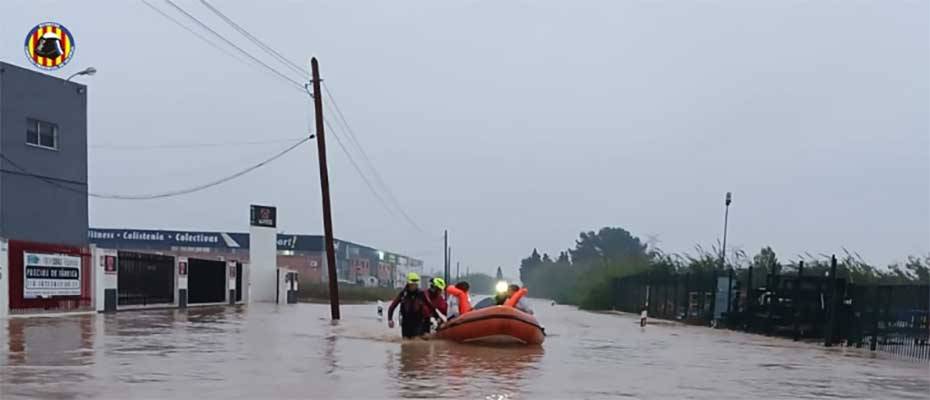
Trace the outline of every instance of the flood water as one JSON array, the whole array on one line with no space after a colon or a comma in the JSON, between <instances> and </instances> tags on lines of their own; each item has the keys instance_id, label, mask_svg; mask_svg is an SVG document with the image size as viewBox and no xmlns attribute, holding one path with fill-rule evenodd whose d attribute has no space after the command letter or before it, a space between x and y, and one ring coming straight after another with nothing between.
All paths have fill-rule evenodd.
<instances>
[{"instance_id":1,"label":"flood water","mask_svg":"<svg viewBox=\"0 0 930 400\"><path fill-rule=\"evenodd\" d=\"M376 317L374 305L343 306L343 321L334 325L328 321L329 306L312 304L289 306L254 304L247 307L127 312L110 315L15 318L0 322L0 396L3 400L44 398L147 399L248 399L271 398L333 399L424 398L499 399L552 399L613 398L669 399L833 398L850 399L927 399L930 392L930 366L857 349L831 348L734 332L666 323L640 328L635 316L597 314L535 301L537 316L549 334L543 347L494 348L455 344L437 340L404 342Z\"/></svg>"}]
</instances>

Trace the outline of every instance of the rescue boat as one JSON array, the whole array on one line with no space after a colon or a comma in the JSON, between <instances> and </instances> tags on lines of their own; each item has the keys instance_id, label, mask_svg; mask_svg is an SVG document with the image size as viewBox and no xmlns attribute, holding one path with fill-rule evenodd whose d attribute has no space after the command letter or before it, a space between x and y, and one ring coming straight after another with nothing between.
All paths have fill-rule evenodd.
<instances>
[{"instance_id":1,"label":"rescue boat","mask_svg":"<svg viewBox=\"0 0 930 400\"><path fill-rule=\"evenodd\" d=\"M464 343L506 344L539 345L543 343L545 336L544 329L533 316L510 306L492 306L470 311L451 320L444 324L435 334L438 338Z\"/></svg>"}]
</instances>

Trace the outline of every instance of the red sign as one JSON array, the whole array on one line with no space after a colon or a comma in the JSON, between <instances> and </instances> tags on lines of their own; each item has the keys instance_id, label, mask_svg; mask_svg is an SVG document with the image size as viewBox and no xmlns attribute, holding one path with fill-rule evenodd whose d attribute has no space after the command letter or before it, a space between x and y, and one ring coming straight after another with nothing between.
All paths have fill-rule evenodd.
<instances>
[{"instance_id":1,"label":"red sign","mask_svg":"<svg viewBox=\"0 0 930 400\"><path fill-rule=\"evenodd\" d=\"M187 262L182 261L178 263L178 274L182 276L186 276L187 274Z\"/></svg>"},{"instance_id":2,"label":"red sign","mask_svg":"<svg viewBox=\"0 0 930 400\"><path fill-rule=\"evenodd\" d=\"M104 272L107 274L117 274L116 260L116 256L102 256L103 260Z\"/></svg>"}]
</instances>

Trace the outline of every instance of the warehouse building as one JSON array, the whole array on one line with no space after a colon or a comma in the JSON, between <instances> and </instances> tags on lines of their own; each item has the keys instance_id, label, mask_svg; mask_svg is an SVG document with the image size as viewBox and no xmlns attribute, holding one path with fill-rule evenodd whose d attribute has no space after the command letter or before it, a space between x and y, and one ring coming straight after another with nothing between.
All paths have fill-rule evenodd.
<instances>
[{"instance_id":1,"label":"warehouse building","mask_svg":"<svg viewBox=\"0 0 930 400\"><path fill-rule=\"evenodd\" d=\"M117 277L115 308L119 309L247 302L248 283L249 245L249 234L233 232L180 231L129 229L107 229L93 228L88 231L89 240L99 253L112 255L113 272ZM423 272L423 261L406 256L338 239L335 241L337 278L340 282L368 286L401 287L407 272ZM322 236L310 235L277 234L277 268L296 272L301 285L320 284L328 280ZM177 284L182 275L187 277L186 301Z\"/></svg>"}]
</instances>

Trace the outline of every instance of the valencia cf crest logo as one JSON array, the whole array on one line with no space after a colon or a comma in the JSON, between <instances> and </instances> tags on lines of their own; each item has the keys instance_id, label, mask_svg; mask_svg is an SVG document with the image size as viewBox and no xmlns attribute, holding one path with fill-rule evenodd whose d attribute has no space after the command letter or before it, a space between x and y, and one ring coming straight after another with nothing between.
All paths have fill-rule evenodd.
<instances>
[{"instance_id":1,"label":"valencia cf crest logo","mask_svg":"<svg viewBox=\"0 0 930 400\"><path fill-rule=\"evenodd\" d=\"M34 27L28 34L25 39L25 48L26 56L33 65L46 70L53 70L61 68L69 62L73 55L75 50L75 42L73 37L69 30L62 25L52 22L44 22Z\"/></svg>"}]
</instances>

